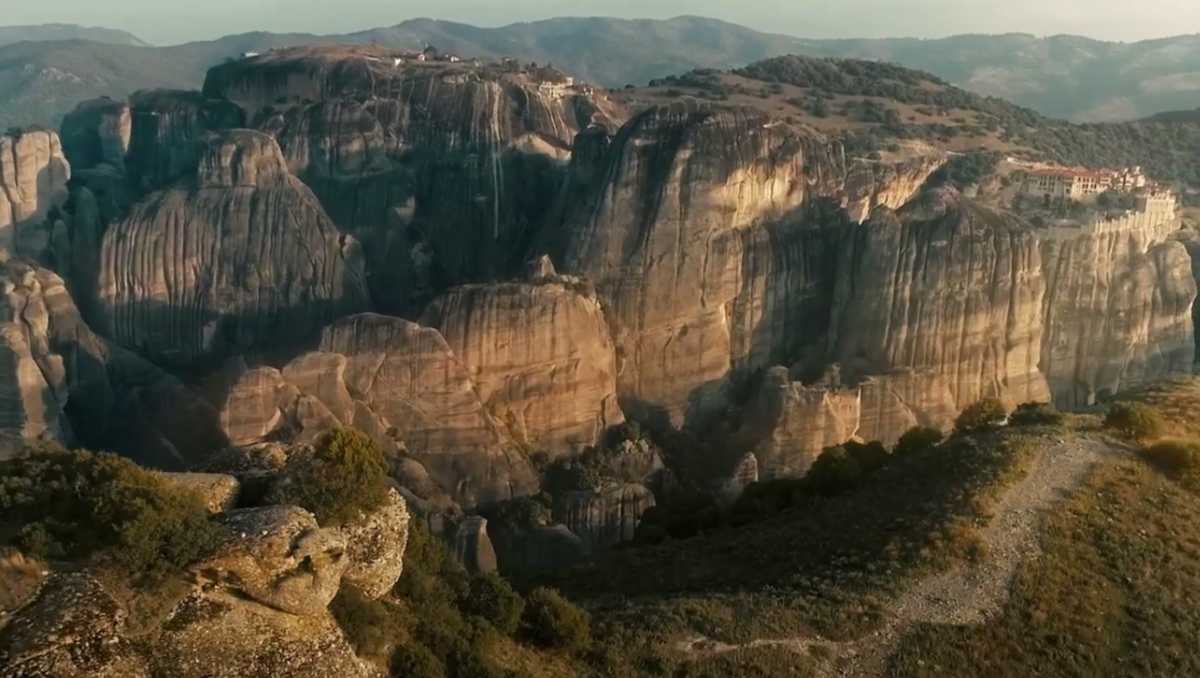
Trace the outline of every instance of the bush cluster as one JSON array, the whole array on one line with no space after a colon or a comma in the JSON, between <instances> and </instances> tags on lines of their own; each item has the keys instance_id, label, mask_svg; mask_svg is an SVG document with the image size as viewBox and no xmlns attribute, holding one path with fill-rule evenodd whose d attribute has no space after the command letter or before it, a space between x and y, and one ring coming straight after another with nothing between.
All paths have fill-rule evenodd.
<instances>
[{"instance_id":1,"label":"bush cluster","mask_svg":"<svg viewBox=\"0 0 1200 678\"><path fill-rule=\"evenodd\" d=\"M1060 426L1063 422L1065 417L1053 405L1045 403L1026 403L1018 406L1010 417L1010 424L1018 426Z\"/></svg>"},{"instance_id":2,"label":"bush cluster","mask_svg":"<svg viewBox=\"0 0 1200 678\"><path fill-rule=\"evenodd\" d=\"M277 484L270 497L273 503L296 505L311 511L322 525L340 524L354 520L362 513L374 510L385 502L388 485L388 466L384 455L367 435L351 429L339 429L330 432L320 439L312 451L291 463L284 481Z\"/></svg>"},{"instance_id":3,"label":"bush cluster","mask_svg":"<svg viewBox=\"0 0 1200 678\"><path fill-rule=\"evenodd\" d=\"M527 598L524 614L524 626L530 639L543 647L566 651L577 651L587 646L591 641L590 621L587 613L571 603L554 590L546 587L540 587L533 590Z\"/></svg>"},{"instance_id":4,"label":"bush cluster","mask_svg":"<svg viewBox=\"0 0 1200 678\"><path fill-rule=\"evenodd\" d=\"M998 400L989 398L978 401L968 406L955 420L955 431L962 434L978 433L993 430L1005 422L1008 413L1004 405Z\"/></svg>"},{"instance_id":5,"label":"bush cluster","mask_svg":"<svg viewBox=\"0 0 1200 678\"><path fill-rule=\"evenodd\" d=\"M1120 402L1112 405L1106 415L1104 422L1104 427L1112 430L1124 438L1135 441L1146 441L1162 436L1166 429L1166 423L1160 414L1153 408L1145 404L1133 402Z\"/></svg>"},{"instance_id":6,"label":"bush cluster","mask_svg":"<svg viewBox=\"0 0 1200 678\"><path fill-rule=\"evenodd\" d=\"M485 678L512 675L494 659L491 649L499 643L526 641L542 647L572 652L583 649L591 641L588 615L552 590L536 590L525 598L497 573L470 577L439 539L431 535L420 523L411 523L404 571L390 597L372 601L345 584L330 609L360 656L390 670L392 675L416 678Z\"/></svg>"},{"instance_id":7,"label":"bush cluster","mask_svg":"<svg viewBox=\"0 0 1200 678\"><path fill-rule=\"evenodd\" d=\"M75 559L102 554L135 576L158 576L179 570L211 553L220 543L225 532L210 519L202 497L172 485L161 476L141 468L129 460L112 454L44 447L29 450L15 459L0 463L0 512L3 534L13 534L14 544L41 557Z\"/></svg>"},{"instance_id":8,"label":"bush cluster","mask_svg":"<svg viewBox=\"0 0 1200 678\"><path fill-rule=\"evenodd\" d=\"M1190 473L1200 467L1200 441L1190 440L1164 440L1147 447L1144 451L1145 456L1152 462L1171 474L1182 475Z\"/></svg>"},{"instance_id":9,"label":"bush cluster","mask_svg":"<svg viewBox=\"0 0 1200 678\"><path fill-rule=\"evenodd\" d=\"M894 449L893 453L898 457L907 457L926 452L934 448L943 441L944 435L941 430L935 428L918 426L910 429L901 436Z\"/></svg>"}]
</instances>

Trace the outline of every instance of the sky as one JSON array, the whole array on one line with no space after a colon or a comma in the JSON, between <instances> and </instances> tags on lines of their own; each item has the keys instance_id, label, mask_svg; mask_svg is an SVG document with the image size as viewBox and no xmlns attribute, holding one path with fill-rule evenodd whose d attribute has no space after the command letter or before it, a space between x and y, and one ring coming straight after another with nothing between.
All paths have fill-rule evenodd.
<instances>
[{"instance_id":1,"label":"sky","mask_svg":"<svg viewBox=\"0 0 1200 678\"><path fill-rule=\"evenodd\" d=\"M1103 39L1128 41L1200 32L1200 0L925 0L606 0L291 0L52 0L41 2L15 2L3 11L3 23L10 25L62 22L125 29L153 44L170 44L250 31L338 33L395 24L411 18L429 17L490 26L562 16L613 16L631 18L667 18L684 14L710 16L766 31L806 37L937 37L960 33L1026 32L1041 35L1068 33Z\"/></svg>"}]
</instances>

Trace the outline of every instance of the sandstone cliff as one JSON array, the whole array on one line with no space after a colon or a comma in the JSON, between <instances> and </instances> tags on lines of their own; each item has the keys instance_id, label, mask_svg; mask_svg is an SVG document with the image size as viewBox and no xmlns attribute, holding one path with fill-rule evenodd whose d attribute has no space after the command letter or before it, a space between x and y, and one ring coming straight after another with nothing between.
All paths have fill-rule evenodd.
<instances>
[{"instance_id":1,"label":"sandstone cliff","mask_svg":"<svg viewBox=\"0 0 1200 678\"><path fill-rule=\"evenodd\" d=\"M308 189L288 172L274 139L260 133L234 130L206 136L196 164L194 179L148 197L104 233L96 288L98 329L115 340L165 364L185 366L284 341L297 342L332 319L364 309L367 305L360 249L354 239L340 233Z\"/></svg>"},{"instance_id":2,"label":"sandstone cliff","mask_svg":"<svg viewBox=\"0 0 1200 678\"><path fill-rule=\"evenodd\" d=\"M527 458L518 451L482 403L476 383L437 330L394 317L366 314L343 318L323 331L318 351L297 357L280 369L268 367L247 368L243 361L233 360L209 388L210 399L218 409L223 429L234 444L245 446L271 439L310 440L333 427L352 426L370 435L388 454L407 454L426 468L435 482L463 506L474 506L532 493L537 483Z\"/></svg>"},{"instance_id":3,"label":"sandstone cliff","mask_svg":"<svg viewBox=\"0 0 1200 678\"><path fill-rule=\"evenodd\" d=\"M1195 357L1193 306L1197 283L1192 270L1193 262L1184 244L1163 241L1161 234L1142 229L1110 233L1086 233L1066 237L1046 238L1041 247L1047 283L1042 354L1042 366L1052 390L1055 403L1067 409L1095 404L1099 396L1110 395L1146 381L1172 374L1190 372Z\"/></svg>"},{"instance_id":4,"label":"sandstone cliff","mask_svg":"<svg viewBox=\"0 0 1200 678\"><path fill-rule=\"evenodd\" d=\"M120 450L146 464L167 468L184 468L199 462L226 443L216 424L216 412L174 378L139 357L98 337L86 326L59 275L14 258L0 266L0 361L3 371L0 392L0 437L8 438L10 453L21 439L42 438Z\"/></svg>"},{"instance_id":5,"label":"sandstone cliff","mask_svg":"<svg viewBox=\"0 0 1200 678\"><path fill-rule=\"evenodd\" d=\"M624 421L617 403L615 352L598 298L581 281L551 275L531 282L459 287L436 299L425 311L421 323L439 330L458 359L465 365L487 410L505 426L509 435L529 449L555 455L577 451L597 443L605 430Z\"/></svg>"},{"instance_id":6,"label":"sandstone cliff","mask_svg":"<svg viewBox=\"0 0 1200 678\"><path fill-rule=\"evenodd\" d=\"M550 68L532 72L496 65L395 63L393 54L376 48L287 49L214 68L206 79L205 94L241 105L253 125L277 137L292 170L310 185L338 225L362 239L369 253L373 290L382 309L408 311L417 309L444 285L505 277L518 265L553 199L575 134L594 120L608 124L619 112L612 103L584 88L566 85Z\"/></svg>"},{"instance_id":7,"label":"sandstone cliff","mask_svg":"<svg viewBox=\"0 0 1200 678\"><path fill-rule=\"evenodd\" d=\"M639 417L664 416L679 425L691 410L699 412L720 405L719 389L733 371L795 360L803 348L821 339L828 322L838 232L850 223L840 208L849 206L857 213L880 204L903 204L937 165L934 159L904 173L856 164L852 176L841 147L812 132L787 126L753 110L682 104L651 109L634 118L611 140L598 129L581 136L572 169L560 238L566 270L593 280L609 305L609 315L622 363L619 387L622 397ZM888 176L904 177L895 187L885 181Z\"/></svg>"},{"instance_id":8,"label":"sandstone cliff","mask_svg":"<svg viewBox=\"0 0 1200 678\"><path fill-rule=\"evenodd\" d=\"M54 131L30 130L14 134L0 135L0 250L12 254L19 253L41 258L47 248L56 220L46 221L68 199L67 183L70 178L70 167L65 158L58 135Z\"/></svg>"}]
</instances>

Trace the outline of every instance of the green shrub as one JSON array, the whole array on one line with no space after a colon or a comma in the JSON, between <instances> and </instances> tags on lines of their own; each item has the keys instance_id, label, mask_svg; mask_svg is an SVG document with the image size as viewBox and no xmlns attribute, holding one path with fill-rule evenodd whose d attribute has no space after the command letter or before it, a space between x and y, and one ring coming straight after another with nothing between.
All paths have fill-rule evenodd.
<instances>
[{"instance_id":1,"label":"green shrub","mask_svg":"<svg viewBox=\"0 0 1200 678\"><path fill-rule=\"evenodd\" d=\"M466 596L460 600L460 608L464 613L477 616L490 622L498 631L511 636L518 629L525 604L524 600L517 594L503 577L495 573L490 573L472 578Z\"/></svg>"},{"instance_id":2,"label":"green shrub","mask_svg":"<svg viewBox=\"0 0 1200 678\"><path fill-rule=\"evenodd\" d=\"M735 525L743 525L763 517L780 512L797 504L807 491L807 483L802 479L781 478L755 482L747 486L730 510L730 521Z\"/></svg>"},{"instance_id":3,"label":"green shrub","mask_svg":"<svg viewBox=\"0 0 1200 678\"><path fill-rule=\"evenodd\" d=\"M355 586L344 584L328 608L353 647L358 656L385 664L398 643L406 636L403 610L382 600L369 599Z\"/></svg>"},{"instance_id":4,"label":"green shrub","mask_svg":"<svg viewBox=\"0 0 1200 678\"><path fill-rule=\"evenodd\" d=\"M1104 427L1113 430L1120 435L1130 440L1143 441L1159 437L1164 433L1166 426L1164 420L1158 412L1149 406L1140 403L1122 402L1111 406L1104 420Z\"/></svg>"},{"instance_id":5,"label":"green shrub","mask_svg":"<svg viewBox=\"0 0 1200 678\"><path fill-rule=\"evenodd\" d=\"M524 616L524 626L530 639L541 646L569 651L577 651L588 645L591 639L590 619L587 613L571 603L554 590L546 587L535 588L528 596Z\"/></svg>"},{"instance_id":6,"label":"green shrub","mask_svg":"<svg viewBox=\"0 0 1200 678\"><path fill-rule=\"evenodd\" d=\"M60 448L44 447L29 450L19 458L0 463L0 511L3 533L16 535L16 544L41 557L80 559L101 551L132 575L158 576L177 571L211 553L223 540L224 530L210 519L204 501L199 495L174 486L162 476L140 468L131 461L112 454L83 451L68 452Z\"/></svg>"},{"instance_id":7,"label":"green shrub","mask_svg":"<svg viewBox=\"0 0 1200 678\"><path fill-rule=\"evenodd\" d=\"M1144 455L1155 464L1172 474L1181 475L1196 469L1200 462L1200 441L1188 440L1163 440L1149 447L1144 450Z\"/></svg>"},{"instance_id":8,"label":"green shrub","mask_svg":"<svg viewBox=\"0 0 1200 678\"><path fill-rule=\"evenodd\" d=\"M394 589L395 593L416 605L445 604L461 599L468 591L468 575L462 566L449 552L446 546L438 539L429 533L427 528L420 522L412 521L409 527L409 535L405 553L403 572Z\"/></svg>"},{"instance_id":9,"label":"green shrub","mask_svg":"<svg viewBox=\"0 0 1200 678\"><path fill-rule=\"evenodd\" d=\"M983 399L967 407L958 417L955 422L955 432L967 434L992 430L1003 423L1007 415L1007 410L999 400L993 399Z\"/></svg>"},{"instance_id":10,"label":"green shrub","mask_svg":"<svg viewBox=\"0 0 1200 678\"><path fill-rule=\"evenodd\" d=\"M1010 423L1019 426L1058 426L1063 423L1064 417L1053 405L1045 403L1025 403L1018 406L1010 418Z\"/></svg>"},{"instance_id":11,"label":"green shrub","mask_svg":"<svg viewBox=\"0 0 1200 678\"><path fill-rule=\"evenodd\" d=\"M911 428L901 436L894 449L894 456L905 457L926 452L932 449L942 442L944 435L940 429L919 426Z\"/></svg>"},{"instance_id":12,"label":"green shrub","mask_svg":"<svg viewBox=\"0 0 1200 678\"><path fill-rule=\"evenodd\" d=\"M296 460L285 481L280 483L272 493L271 502L296 505L311 511L322 525L341 524L356 519L360 513L376 509L385 502L388 485L388 465L382 453L368 436L352 429L339 429L326 434L318 443L312 453Z\"/></svg>"},{"instance_id":13,"label":"green shrub","mask_svg":"<svg viewBox=\"0 0 1200 678\"><path fill-rule=\"evenodd\" d=\"M812 490L820 494L829 495L845 491L854 487L863 475L863 469L859 461L843 445L825 449L814 462L804 479Z\"/></svg>"},{"instance_id":14,"label":"green shrub","mask_svg":"<svg viewBox=\"0 0 1200 678\"><path fill-rule=\"evenodd\" d=\"M862 475L870 474L886 465L891 456L881 442L875 441L866 444L855 441L847 441L843 446L851 457L858 463Z\"/></svg>"},{"instance_id":15,"label":"green shrub","mask_svg":"<svg viewBox=\"0 0 1200 678\"><path fill-rule=\"evenodd\" d=\"M687 539L720 526L722 517L720 509L715 500L709 495L694 491L686 491L672 497L670 501L652 507L643 514L635 535L635 543L653 543L660 541L668 536L675 539Z\"/></svg>"},{"instance_id":16,"label":"green shrub","mask_svg":"<svg viewBox=\"0 0 1200 678\"><path fill-rule=\"evenodd\" d=\"M390 665L391 675L406 678L446 678L446 673L444 665L436 656L423 646L413 641L399 646L394 653Z\"/></svg>"}]
</instances>

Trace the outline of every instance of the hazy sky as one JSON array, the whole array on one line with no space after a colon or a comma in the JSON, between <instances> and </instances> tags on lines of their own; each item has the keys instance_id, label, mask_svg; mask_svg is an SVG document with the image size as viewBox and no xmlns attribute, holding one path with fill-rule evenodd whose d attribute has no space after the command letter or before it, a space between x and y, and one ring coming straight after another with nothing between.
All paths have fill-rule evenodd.
<instances>
[{"instance_id":1,"label":"hazy sky","mask_svg":"<svg viewBox=\"0 0 1200 678\"><path fill-rule=\"evenodd\" d=\"M1130 40L1200 32L1200 0L603 0L202 0L44 0L7 3L2 15L4 24L59 22L106 26L128 30L151 43L167 44L253 30L331 33L395 24L409 18L426 16L489 26L560 16L608 16L661 18L689 14L720 18L764 30L809 37L941 36L954 33L1019 31L1040 34L1070 33L1115 40Z\"/></svg>"}]
</instances>

